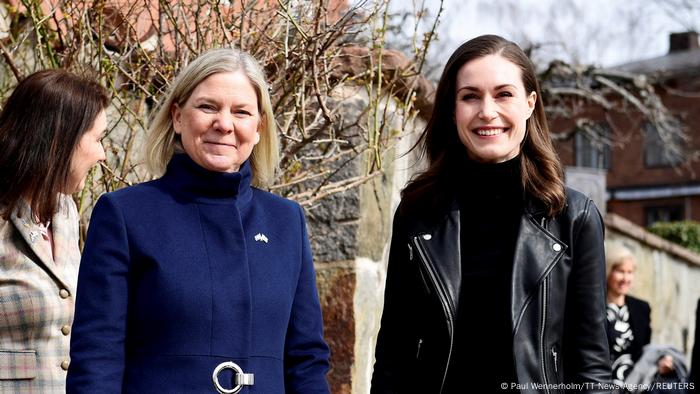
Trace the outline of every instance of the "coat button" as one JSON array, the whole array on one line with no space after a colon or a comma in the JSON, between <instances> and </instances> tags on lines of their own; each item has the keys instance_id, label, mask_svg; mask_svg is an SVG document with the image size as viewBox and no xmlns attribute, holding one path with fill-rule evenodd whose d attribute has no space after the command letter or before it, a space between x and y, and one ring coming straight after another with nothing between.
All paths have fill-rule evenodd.
<instances>
[{"instance_id":1,"label":"coat button","mask_svg":"<svg viewBox=\"0 0 700 394\"><path fill-rule=\"evenodd\" d=\"M70 294L67 289L61 289L59 292L60 297L64 299L68 298L70 295Z\"/></svg>"},{"instance_id":2,"label":"coat button","mask_svg":"<svg viewBox=\"0 0 700 394\"><path fill-rule=\"evenodd\" d=\"M68 370L70 362L67 360L63 360L60 365L63 370L66 371Z\"/></svg>"},{"instance_id":3,"label":"coat button","mask_svg":"<svg viewBox=\"0 0 700 394\"><path fill-rule=\"evenodd\" d=\"M429 240L432 239L432 235L430 234L425 234L421 237L425 240Z\"/></svg>"},{"instance_id":4,"label":"coat button","mask_svg":"<svg viewBox=\"0 0 700 394\"><path fill-rule=\"evenodd\" d=\"M66 325L65 325L61 327L61 331L64 336L65 336L69 335L71 330L70 326Z\"/></svg>"},{"instance_id":5,"label":"coat button","mask_svg":"<svg viewBox=\"0 0 700 394\"><path fill-rule=\"evenodd\" d=\"M562 246L561 245L557 243L558 244L554 244L552 247L554 251L558 252L562 250Z\"/></svg>"}]
</instances>

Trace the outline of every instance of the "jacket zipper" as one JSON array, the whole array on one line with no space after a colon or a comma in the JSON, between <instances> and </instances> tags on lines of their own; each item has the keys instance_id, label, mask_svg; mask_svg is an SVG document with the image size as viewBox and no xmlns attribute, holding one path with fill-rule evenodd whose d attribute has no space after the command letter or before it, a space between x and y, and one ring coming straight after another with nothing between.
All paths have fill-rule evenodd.
<instances>
[{"instance_id":1,"label":"jacket zipper","mask_svg":"<svg viewBox=\"0 0 700 394\"><path fill-rule=\"evenodd\" d=\"M557 358L557 353L556 348L554 345L551 349L551 351L553 358L554 366L554 370L557 374L558 373Z\"/></svg>"},{"instance_id":2,"label":"jacket zipper","mask_svg":"<svg viewBox=\"0 0 700 394\"><path fill-rule=\"evenodd\" d=\"M450 345L447 358L445 365L443 377L439 393L442 392L446 379L450 361L454 342L453 334L454 320L447 299L446 293L441 286L436 274L433 270L426 253L421 244L418 236L414 236L412 239L419 256L419 261L423 263L436 290L437 294L446 316L449 336L450 340Z\"/></svg>"},{"instance_id":3,"label":"jacket zipper","mask_svg":"<svg viewBox=\"0 0 700 394\"><path fill-rule=\"evenodd\" d=\"M541 347L541 353L542 369L543 377L544 381L545 393L550 393L549 388L546 370L545 357L546 353L545 342L545 330L547 310L547 306L548 284L549 279L547 275L544 279L543 283L542 310L540 339Z\"/></svg>"},{"instance_id":4,"label":"jacket zipper","mask_svg":"<svg viewBox=\"0 0 700 394\"><path fill-rule=\"evenodd\" d=\"M423 287L429 296L432 292L427 280L426 279L422 269L418 269L423 286ZM410 243L408 244L409 254L409 260L413 260L414 256L413 251L413 249Z\"/></svg>"}]
</instances>

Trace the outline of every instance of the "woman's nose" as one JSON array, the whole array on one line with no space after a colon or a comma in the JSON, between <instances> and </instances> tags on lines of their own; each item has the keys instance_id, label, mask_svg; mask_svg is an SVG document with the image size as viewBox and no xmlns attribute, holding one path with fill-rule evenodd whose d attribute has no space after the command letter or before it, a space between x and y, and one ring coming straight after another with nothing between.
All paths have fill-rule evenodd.
<instances>
[{"instance_id":1,"label":"woman's nose","mask_svg":"<svg viewBox=\"0 0 700 394\"><path fill-rule=\"evenodd\" d=\"M484 98L481 102L481 106L479 114L480 118L489 120L495 118L497 115L495 104L490 98Z\"/></svg>"},{"instance_id":2,"label":"woman's nose","mask_svg":"<svg viewBox=\"0 0 700 394\"><path fill-rule=\"evenodd\" d=\"M214 128L221 133L228 134L234 131L234 126L233 115L225 113L220 113L215 120L214 124Z\"/></svg>"},{"instance_id":3,"label":"woman's nose","mask_svg":"<svg viewBox=\"0 0 700 394\"><path fill-rule=\"evenodd\" d=\"M101 161L105 161L106 159L106 155L103 143L100 142L99 145L100 146L99 153L98 162Z\"/></svg>"}]
</instances>

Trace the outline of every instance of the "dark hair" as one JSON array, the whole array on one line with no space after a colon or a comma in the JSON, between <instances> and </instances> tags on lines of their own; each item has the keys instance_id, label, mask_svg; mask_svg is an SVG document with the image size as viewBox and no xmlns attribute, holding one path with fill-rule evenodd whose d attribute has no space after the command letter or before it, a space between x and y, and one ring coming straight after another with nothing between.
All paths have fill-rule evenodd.
<instances>
[{"instance_id":1,"label":"dark hair","mask_svg":"<svg viewBox=\"0 0 700 394\"><path fill-rule=\"evenodd\" d=\"M107 91L97 82L80 77L65 70L54 69L36 72L28 76L20 82L8 99L0 114L0 213L6 221L20 202L24 200L30 203L32 213L41 223L47 223L57 210L58 194L65 191L70 172L71 157L83 134L91 128L100 112L106 108L109 102Z\"/></svg>"},{"instance_id":2,"label":"dark hair","mask_svg":"<svg viewBox=\"0 0 700 394\"><path fill-rule=\"evenodd\" d=\"M425 129L412 149L419 147L421 155L428 158L429 167L409 183L402 193L406 207L419 202L426 202L433 206L444 206L449 197L450 184L454 184L458 172L464 169L458 167L466 153L464 145L460 141L454 119L457 74L463 65L473 60L489 55L498 54L519 67L521 71L522 80L526 93L535 92L537 97L533 113L527 121L525 137L521 145L521 175L523 190L546 207L547 215L551 217L561 211L565 205L565 194L561 164L552 144L539 85L533 64L519 46L514 43L496 35L484 35L475 38L461 45L451 56L444 69L435 94L434 109Z\"/></svg>"}]
</instances>

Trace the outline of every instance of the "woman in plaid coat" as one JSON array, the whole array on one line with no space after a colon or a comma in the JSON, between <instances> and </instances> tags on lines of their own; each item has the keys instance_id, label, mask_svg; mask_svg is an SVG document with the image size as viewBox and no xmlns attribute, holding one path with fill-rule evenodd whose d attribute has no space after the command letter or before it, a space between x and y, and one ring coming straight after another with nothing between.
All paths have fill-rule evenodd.
<instances>
[{"instance_id":1,"label":"woman in plaid coat","mask_svg":"<svg viewBox=\"0 0 700 394\"><path fill-rule=\"evenodd\" d=\"M78 214L75 204L69 195L81 189L89 169L106 156L100 142L106 124L105 109L108 103L107 91L98 84L62 70L46 70L32 74L21 81L7 101L0 116L0 393L65 393L65 382L69 361L69 343L80 254L78 243Z\"/></svg>"}]
</instances>

